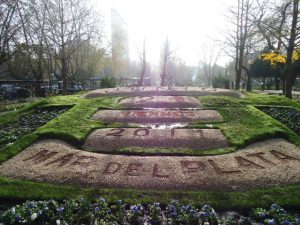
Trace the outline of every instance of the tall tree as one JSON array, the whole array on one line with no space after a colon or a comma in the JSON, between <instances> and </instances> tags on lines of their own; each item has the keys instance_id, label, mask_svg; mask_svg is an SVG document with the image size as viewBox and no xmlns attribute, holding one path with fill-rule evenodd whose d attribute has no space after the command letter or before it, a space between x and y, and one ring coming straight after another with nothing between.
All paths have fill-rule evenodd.
<instances>
[{"instance_id":1,"label":"tall tree","mask_svg":"<svg viewBox=\"0 0 300 225\"><path fill-rule=\"evenodd\" d=\"M145 73L146 71L146 41L144 37L143 44L143 50L141 54L140 52L139 58L140 56L140 60L142 64L142 67L140 77L138 84L138 86L143 86Z\"/></svg>"},{"instance_id":2,"label":"tall tree","mask_svg":"<svg viewBox=\"0 0 300 225\"><path fill-rule=\"evenodd\" d=\"M16 51L13 47L13 43L17 33L18 32L20 28L19 21L18 21L16 16L17 0L2 0L0 3L0 66L9 60L13 56Z\"/></svg>"},{"instance_id":3,"label":"tall tree","mask_svg":"<svg viewBox=\"0 0 300 225\"><path fill-rule=\"evenodd\" d=\"M284 70L285 86L285 96L289 98L292 98L292 94L293 76L293 72L292 59L295 46L295 44L297 33L296 31L297 27L299 12L299 0L293 0L293 1L292 22L290 30L290 34L288 42L286 62Z\"/></svg>"},{"instance_id":4,"label":"tall tree","mask_svg":"<svg viewBox=\"0 0 300 225\"><path fill-rule=\"evenodd\" d=\"M207 82L208 87L212 87L212 81L215 75L216 69L216 63L219 57L219 55L220 51L217 48L216 42L214 41L209 45L203 44L202 49L202 56L201 65L204 72L205 77Z\"/></svg>"},{"instance_id":5,"label":"tall tree","mask_svg":"<svg viewBox=\"0 0 300 225\"><path fill-rule=\"evenodd\" d=\"M224 48L225 53L226 53L234 60L235 64L235 74L236 72L235 86L236 90L239 90L243 71L245 70L246 74L250 75L247 70L245 64L248 55L250 51L253 47L253 43L251 39L253 35L253 25L250 19L250 13L253 8L253 1L247 0L236 0L236 7L230 8L227 17L231 27L231 29L225 32L225 38L226 36L225 44L228 49ZM250 79L250 76L247 78Z\"/></svg>"},{"instance_id":6,"label":"tall tree","mask_svg":"<svg viewBox=\"0 0 300 225\"><path fill-rule=\"evenodd\" d=\"M268 46L269 56L285 54L285 63L283 79L283 84L282 89L285 96L291 98L292 96L292 87L296 77L296 75L293 71L293 54L294 50L298 47L300 39L299 37L300 33L299 26L299 5L298 7L299 2L295 0L284 0L276 2L275 7L266 7L266 5L261 4L261 9L269 9L267 10L261 11L260 16L254 17L254 20L257 25L259 33L264 37Z\"/></svg>"},{"instance_id":7,"label":"tall tree","mask_svg":"<svg viewBox=\"0 0 300 225\"><path fill-rule=\"evenodd\" d=\"M99 32L98 22L94 12L88 7L86 1L78 0L51 0L53 1L43 0L46 8L48 20L45 29L45 37L52 51L48 51L54 53L53 59L54 58L52 67L56 75L62 79L63 83L62 88L64 94L66 92L67 82L70 71L69 65L71 57L80 46L85 43L92 40Z\"/></svg>"},{"instance_id":8,"label":"tall tree","mask_svg":"<svg viewBox=\"0 0 300 225\"><path fill-rule=\"evenodd\" d=\"M26 67L29 71L28 76L36 81L35 84L35 88L36 90L40 88L40 82L44 76L49 75L49 55L45 53L47 53L47 46L45 42L44 33L45 26L46 20L46 11L40 1L32 0L18 0L16 8L20 23L21 27L21 36L16 41L20 45L18 46L23 46L22 53L20 53L24 55L24 59L26 59L26 65L24 65L24 71ZM10 71L13 71L16 63L19 63L13 60L9 63Z\"/></svg>"},{"instance_id":9,"label":"tall tree","mask_svg":"<svg viewBox=\"0 0 300 225\"><path fill-rule=\"evenodd\" d=\"M170 46L170 42L168 38L166 38L162 51L161 56L162 69L161 78L161 86L165 86L168 83L169 86L171 83L171 76L170 70L172 66L172 61L174 58L174 54L176 50L177 49L171 50Z\"/></svg>"}]
</instances>

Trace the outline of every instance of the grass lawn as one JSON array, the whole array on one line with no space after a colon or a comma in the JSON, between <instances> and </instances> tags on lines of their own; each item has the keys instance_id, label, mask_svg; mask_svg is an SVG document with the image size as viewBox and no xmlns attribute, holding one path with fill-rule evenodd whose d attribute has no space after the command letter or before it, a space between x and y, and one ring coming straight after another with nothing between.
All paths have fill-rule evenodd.
<instances>
[{"instance_id":1,"label":"grass lawn","mask_svg":"<svg viewBox=\"0 0 300 225\"><path fill-rule=\"evenodd\" d=\"M184 203L188 202L197 205L208 203L217 208L237 208L266 207L275 202L283 206L289 206L300 207L300 184L283 187L278 187L240 192L194 191L161 191L126 189L99 189L75 187L8 179L0 176L0 199L60 199L79 196L92 197L96 195L102 196L113 201L121 199L129 203L145 203L158 201L162 203L168 203L172 199L177 199ZM282 137L300 147L300 137L286 126L256 108L257 105L291 107L300 110L300 103L280 96L246 93L244 98L205 96L198 97L205 109L216 109L224 118L224 122L209 123L210 127L220 129L227 139L231 147L230 148L200 151L194 151L187 149L172 150L164 148L123 148L111 153L115 154L158 155L215 155L233 152L252 143L271 138ZM56 138L61 139L81 149L85 139L90 132L97 128L118 127L125 127L121 124L107 124L100 121L94 121L89 118L100 109L118 109L118 102L122 97L105 97L93 99L83 99L78 95L66 96L48 97L32 103L27 103L13 112L6 113L0 117L0 125L6 124L15 119L31 112L38 107L61 106L65 105L72 106L69 110L52 120L32 133L25 135L14 143L0 150L0 163L12 157L36 141L43 138ZM207 123L193 123L190 127L197 128L209 127Z\"/></svg>"}]
</instances>

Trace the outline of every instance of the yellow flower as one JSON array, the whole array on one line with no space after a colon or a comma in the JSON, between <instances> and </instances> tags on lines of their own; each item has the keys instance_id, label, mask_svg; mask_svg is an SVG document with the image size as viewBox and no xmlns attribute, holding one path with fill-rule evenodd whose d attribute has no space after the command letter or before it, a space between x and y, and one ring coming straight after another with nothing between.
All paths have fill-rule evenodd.
<instances>
[{"instance_id":1,"label":"yellow flower","mask_svg":"<svg viewBox=\"0 0 300 225\"><path fill-rule=\"evenodd\" d=\"M259 59L262 59L264 61L268 61L273 66L275 66L279 64L285 64L286 62L286 55L282 54L278 52L269 52L267 53L261 54L259 57ZM300 48L296 48L293 54L293 59L292 57L293 62L299 60L300 60Z\"/></svg>"},{"instance_id":2,"label":"yellow flower","mask_svg":"<svg viewBox=\"0 0 300 225\"><path fill-rule=\"evenodd\" d=\"M286 56L281 54L277 52L268 52L270 53L261 54L259 58L263 60L264 61L268 61L273 66L277 66L275 65L281 64L286 62Z\"/></svg>"}]
</instances>

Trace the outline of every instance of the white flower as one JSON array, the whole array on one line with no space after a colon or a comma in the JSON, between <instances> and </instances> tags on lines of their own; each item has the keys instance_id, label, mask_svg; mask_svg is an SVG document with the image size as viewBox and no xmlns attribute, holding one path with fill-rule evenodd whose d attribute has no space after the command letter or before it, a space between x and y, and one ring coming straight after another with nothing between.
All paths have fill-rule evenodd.
<instances>
[{"instance_id":1,"label":"white flower","mask_svg":"<svg viewBox=\"0 0 300 225\"><path fill-rule=\"evenodd\" d=\"M209 225L209 222L204 222L204 225Z\"/></svg>"},{"instance_id":2,"label":"white flower","mask_svg":"<svg viewBox=\"0 0 300 225\"><path fill-rule=\"evenodd\" d=\"M62 224L60 222L60 220L56 220L56 224L58 225Z\"/></svg>"},{"instance_id":3,"label":"white flower","mask_svg":"<svg viewBox=\"0 0 300 225\"><path fill-rule=\"evenodd\" d=\"M33 213L31 216L31 220L33 220L34 221L37 217L37 213Z\"/></svg>"},{"instance_id":4,"label":"white flower","mask_svg":"<svg viewBox=\"0 0 300 225\"><path fill-rule=\"evenodd\" d=\"M15 214L15 208L14 206L11 210L12 213Z\"/></svg>"}]
</instances>

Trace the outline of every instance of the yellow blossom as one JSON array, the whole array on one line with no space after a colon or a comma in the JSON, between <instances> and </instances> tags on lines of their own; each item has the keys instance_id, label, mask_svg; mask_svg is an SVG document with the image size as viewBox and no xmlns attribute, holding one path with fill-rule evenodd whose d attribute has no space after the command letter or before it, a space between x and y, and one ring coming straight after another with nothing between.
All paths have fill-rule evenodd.
<instances>
[{"instance_id":1,"label":"yellow blossom","mask_svg":"<svg viewBox=\"0 0 300 225\"><path fill-rule=\"evenodd\" d=\"M268 61L273 66L275 66L279 64L285 64L286 62L286 55L282 54L278 52L269 52L267 53L261 54L259 57L259 59L262 59L264 61ZM292 57L293 62L299 60L300 58L300 48L298 48L294 51L293 55L293 59Z\"/></svg>"}]
</instances>

